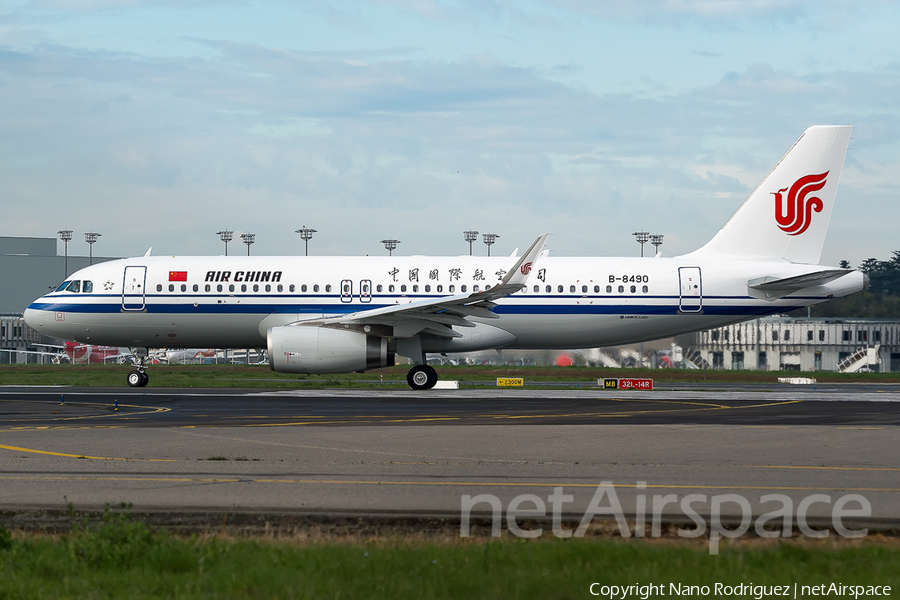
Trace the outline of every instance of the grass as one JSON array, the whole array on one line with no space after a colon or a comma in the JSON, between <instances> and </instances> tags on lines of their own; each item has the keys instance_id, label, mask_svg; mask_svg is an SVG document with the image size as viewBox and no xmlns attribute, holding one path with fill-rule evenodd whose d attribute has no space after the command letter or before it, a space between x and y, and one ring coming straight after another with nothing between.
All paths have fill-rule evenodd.
<instances>
[{"instance_id":1,"label":"grass","mask_svg":"<svg viewBox=\"0 0 900 600\"><path fill-rule=\"evenodd\" d=\"M778 377L804 376L817 378L820 383L862 382L883 383L900 383L900 373L857 373L849 374L826 372L815 373L740 371L710 371L663 369L612 369L588 367L454 366L438 366L441 379L460 380L462 386L491 383L498 377L520 377L525 379L526 385L538 382L563 386L594 386L599 378L629 377L652 378L657 385L669 382L702 383L733 382L777 384ZM148 368L152 387L262 387L291 388L306 387L407 388L406 379L407 367L399 366L357 374L311 376L276 373L264 366L230 365L154 365ZM131 367L120 365L0 365L0 385L57 385L126 387L125 377Z\"/></svg>"},{"instance_id":2,"label":"grass","mask_svg":"<svg viewBox=\"0 0 900 600\"><path fill-rule=\"evenodd\" d=\"M716 583L770 585L800 584L891 585L894 591L900 586L900 547L894 542L858 541L851 543L788 541L726 545L718 556L708 555L703 544L605 539L544 539L533 541L445 536L438 539L384 538L331 540L265 537L253 539L210 536L181 537L150 527L124 513L107 509L98 523L90 526L86 520L62 536L11 534L0 527L0 598L393 598L588 598L591 582L603 585L662 584L671 596L669 584L712 586Z\"/></svg>"}]
</instances>

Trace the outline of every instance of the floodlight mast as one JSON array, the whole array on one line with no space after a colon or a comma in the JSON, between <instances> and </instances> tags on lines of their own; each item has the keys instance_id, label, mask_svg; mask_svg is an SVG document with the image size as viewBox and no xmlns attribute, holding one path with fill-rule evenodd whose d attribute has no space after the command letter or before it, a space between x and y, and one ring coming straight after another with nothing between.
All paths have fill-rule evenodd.
<instances>
[{"instance_id":1,"label":"floodlight mast","mask_svg":"<svg viewBox=\"0 0 900 600\"><path fill-rule=\"evenodd\" d=\"M64 281L68 276L68 255L67 248L68 242L72 240L73 234L73 230L59 230L58 234L63 242L64 240L65 254L65 267Z\"/></svg>"},{"instance_id":2,"label":"floodlight mast","mask_svg":"<svg viewBox=\"0 0 900 600\"><path fill-rule=\"evenodd\" d=\"M635 236L636 240L641 246L641 257L644 256L643 252L643 248L644 244L648 241L650 236L649 232L642 231L632 233L633 236Z\"/></svg>"},{"instance_id":3,"label":"floodlight mast","mask_svg":"<svg viewBox=\"0 0 900 600\"><path fill-rule=\"evenodd\" d=\"M308 243L310 239L314 236L312 235L318 231L312 228L308 228L304 225L303 227L295 231L295 233L300 234L301 239L305 242L305 256L308 256Z\"/></svg>"},{"instance_id":4,"label":"floodlight mast","mask_svg":"<svg viewBox=\"0 0 900 600\"><path fill-rule=\"evenodd\" d=\"M482 234L484 243L487 245L487 256L491 256L491 245L495 243L496 238L501 237L497 234L490 233Z\"/></svg>"},{"instance_id":5,"label":"floodlight mast","mask_svg":"<svg viewBox=\"0 0 900 600\"><path fill-rule=\"evenodd\" d=\"M89 245L90 251L90 259L89 264L92 265L92 249L93 245L98 239L102 234L94 232L88 232L84 234L85 240Z\"/></svg>"},{"instance_id":6,"label":"floodlight mast","mask_svg":"<svg viewBox=\"0 0 900 600\"><path fill-rule=\"evenodd\" d=\"M476 242L479 231L470 230L468 231L464 231L464 237L465 241L469 243L470 249L470 257L473 253L473 249L472 245L475 240Z\"/></svg>"},{"instance_id":7,"label":"floodlight mast","mask_svg":"<svg viewBox=\"0 0 900 600\"><path fill-rule=\"evenodd\" d=\"M652 234L648 237L650 238L650 242L656 249L655 255L659 253L659 248L663 243L664 234Z\"/></svg>"},{"instance_id":8,"label":"floodlight mast","mask_svg":"<svg viewBox=\"0 0 900 600\"><path fill-rule=\"evenodd\" d=\"M393 250L397 248L397 246L400 242L400 240L392 239L383 239L380 243L384 244L386 249L389 251L389 256L393 256L392 255Z\"/></svg>"},{"instance_id":9,"label":"floodlight mast","mask_svg":"<svg viewBox=\"0 0 900 600\"><path fill-rule=\"evenodd\" d=\"M225 256L229 255L228 254L228 244L233 238L233 231L225 229L227 230L222 230L216 233L220 236L220 239L224 242L225 246Z\"/></svg>"},{"instance_id":10,"label":"floodlight mast","mask_svg":"<svg viewBox=\"0 0 900 600\"><path fill-rule=\"evenodd\" d=\"M245 233L240 236L245 244L247 245L247 255L250 256L250 247L255 241L256 234L250 233Z\"/></svg>"}]
</instances>

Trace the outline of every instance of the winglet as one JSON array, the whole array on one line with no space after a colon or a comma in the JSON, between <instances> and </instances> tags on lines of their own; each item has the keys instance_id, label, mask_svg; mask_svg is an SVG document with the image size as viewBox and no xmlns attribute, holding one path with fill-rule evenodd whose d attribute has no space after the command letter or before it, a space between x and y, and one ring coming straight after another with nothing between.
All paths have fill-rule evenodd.
<instances>
[{"instance_id":1,"label":"winglet","mask_svg":"<svg viewBox=\"0 0 900 600\"><path fill-rule=\"evenodd\" d=\"M507 296L518 291L524 287L533 266L539 257L550 234L545 232L537 238L498 284L485 291L471 294L470 299L476 301L488 301Z\"/></svg>"}]
</instances>

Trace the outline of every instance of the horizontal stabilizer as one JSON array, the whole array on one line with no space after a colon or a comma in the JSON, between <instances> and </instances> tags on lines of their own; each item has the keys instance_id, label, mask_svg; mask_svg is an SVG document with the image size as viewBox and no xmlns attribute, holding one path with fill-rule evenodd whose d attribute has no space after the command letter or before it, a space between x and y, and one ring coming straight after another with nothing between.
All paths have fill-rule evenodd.
<instances>
[{"instance_id":1,"label":"horizontal stabilizer","mask_svg":"<svg viewBox=\"0 0 900 600\"><path fill-rule=\"evenodd\" d=\"M772 299L779 298L803 289L825 284L854 271L849 269L829 269L792 277L784 278L765 277L748 281L748 287L751 296L764 299Z\"/></svg>"}]
</instances>

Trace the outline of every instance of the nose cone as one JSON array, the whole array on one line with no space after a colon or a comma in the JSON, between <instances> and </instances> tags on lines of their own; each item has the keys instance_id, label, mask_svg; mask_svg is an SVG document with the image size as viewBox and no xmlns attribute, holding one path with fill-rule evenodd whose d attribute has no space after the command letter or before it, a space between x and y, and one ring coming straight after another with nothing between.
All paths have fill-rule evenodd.
<instances>
[{"instance_id":1,"label":"nose cone","mask_svg":"<svg viewBox=\"0 0 900 600\"><path fill-rule=\"evenodd\" d=\"M44 316L46 311L30 308L26 308L23 317L26 324L31 328L40 332L44 322Z\"/></svg>"}]
</instances>

